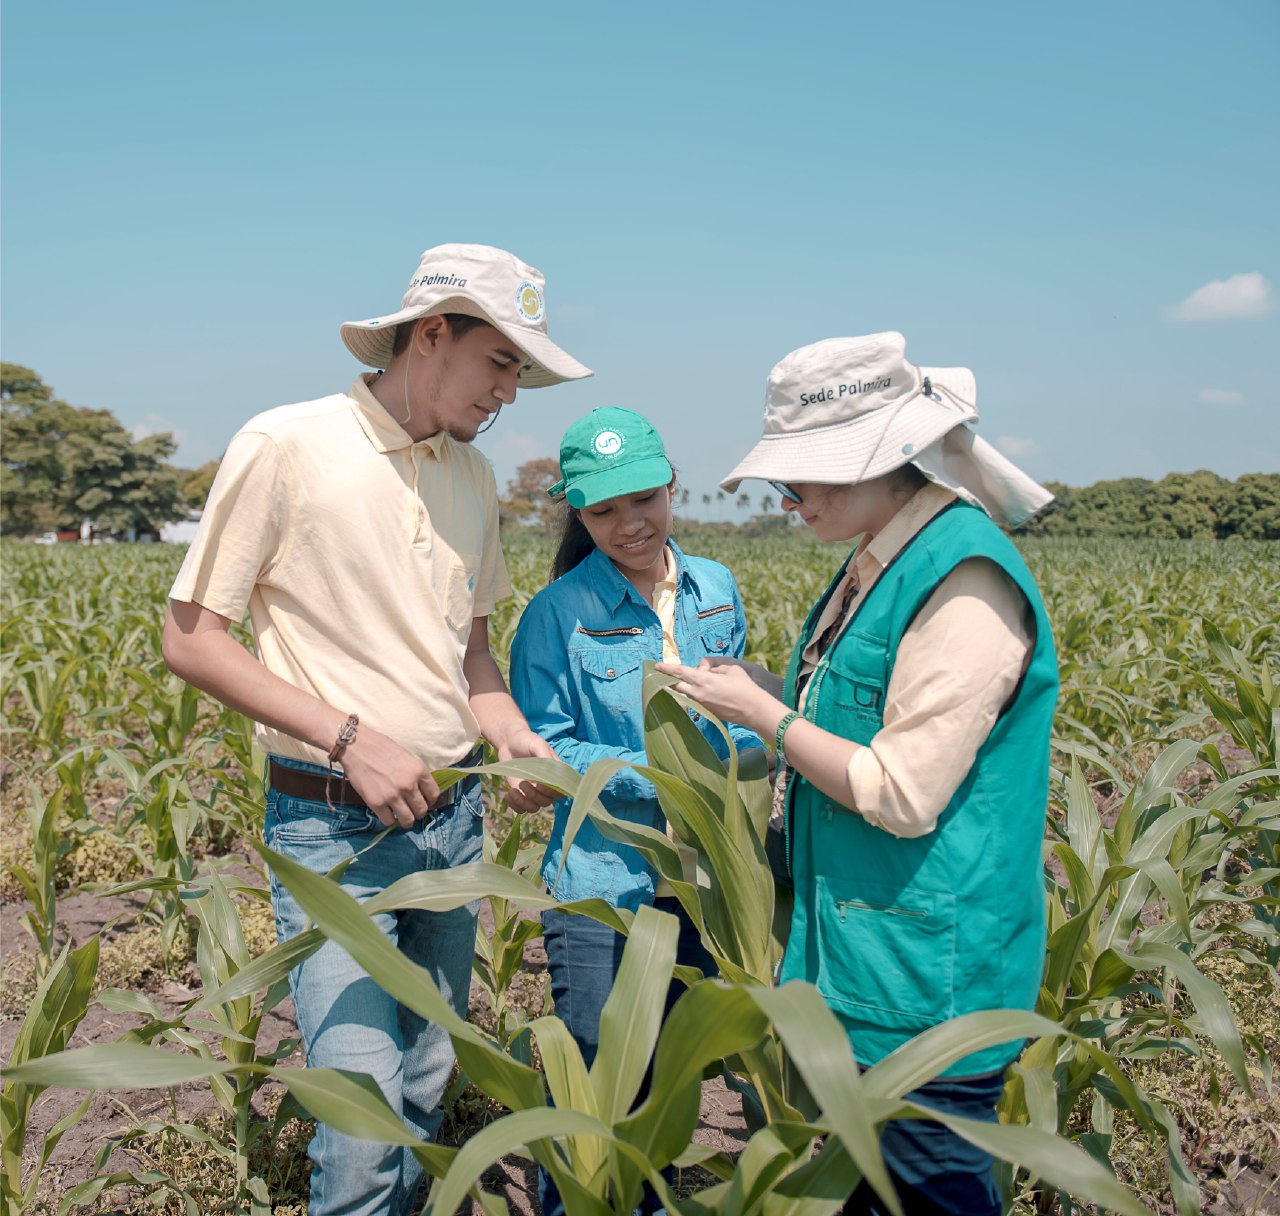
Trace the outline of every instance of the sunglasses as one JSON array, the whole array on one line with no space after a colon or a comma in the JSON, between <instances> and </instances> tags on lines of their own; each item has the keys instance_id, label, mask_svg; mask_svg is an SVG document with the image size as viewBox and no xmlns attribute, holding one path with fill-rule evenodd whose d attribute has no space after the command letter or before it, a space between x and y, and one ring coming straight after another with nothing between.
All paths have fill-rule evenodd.
<instances>
[{"instance_id":1,"label":"sunglasses","mask_svg":"<svg viewBox=\"0 0 1280 1216\"><path fill-rule=\"evenodd\" d=\"M800 494L796 492L794 488L784 483L778 481L766 480L768 485L784 498L799 504L803 502Z\"/></svg>"}]
</instances>

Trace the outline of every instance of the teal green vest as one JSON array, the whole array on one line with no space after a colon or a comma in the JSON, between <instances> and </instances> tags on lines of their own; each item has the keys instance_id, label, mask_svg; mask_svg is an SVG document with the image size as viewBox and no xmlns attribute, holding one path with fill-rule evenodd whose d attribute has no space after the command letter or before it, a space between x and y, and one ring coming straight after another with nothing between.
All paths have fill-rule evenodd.
<instances>
[{"instance_id":1,"label":"teal green vest","mask_svg":"<svg viewBox=\"0 0 1280 1216\"><path fill-rule=\"evenodd\" d=\"M884 571L810 678L804 716L830 732L867 745L882 725L884 702L900 639L938 584L963 560L980 555L1001 567L1021 590L1034 614L1036 634L1031 662L1012 700L995 724L966 777L928 836L897 838L836 803L794 773L789 796L787 832L796 896L790 937L779 978L813 981L847 1030L860 1065L872 1065L917 1033L963 1013L996 1008L1033 1009L1044 964L1045 920L1041 848L1047 798L1050 731L1059 687L1051 631L1036 584L1015 548L980 510L959 502L937 514ZM972 1076L1004 1067L1017 1054L1020 1041L971 1054L947 1069L943 1076ZM808 618L789 665L784 696L794 706L799 659L839 575Z\"/></svg>"}]
</instances>

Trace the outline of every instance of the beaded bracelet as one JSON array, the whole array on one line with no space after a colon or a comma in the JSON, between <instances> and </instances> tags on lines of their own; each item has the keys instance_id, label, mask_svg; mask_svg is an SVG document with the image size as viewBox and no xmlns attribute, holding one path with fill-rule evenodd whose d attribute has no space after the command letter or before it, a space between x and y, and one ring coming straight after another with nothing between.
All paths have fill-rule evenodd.
<instances>
[{"instance_id":1,"label":"beaded bracelet","mask_svg":"<svg viewBox=\"0 0 1280 1216\"><path fill-rule=\"evenodd\" d=\"M328 769L325 782L325 796L329 811L337 812L331 798L330 784L334 776L334 765L342 754L356 739L359 722L358 714L351 713L339 731L334 744L328 755Z\"/></svg>"},{"instance_id":2,"label":"beaded bracelet","mask_svg":"<svg viewBox=\"0 0 1280 1216\"><path fill-rule=\"evenodd\" d=\"M783 746L783 738L790 725L801 716L796 710L790 710L781 719L775 733L774 747L777 755L785 761L786 757Z\"/></svg>"}]
</instances>

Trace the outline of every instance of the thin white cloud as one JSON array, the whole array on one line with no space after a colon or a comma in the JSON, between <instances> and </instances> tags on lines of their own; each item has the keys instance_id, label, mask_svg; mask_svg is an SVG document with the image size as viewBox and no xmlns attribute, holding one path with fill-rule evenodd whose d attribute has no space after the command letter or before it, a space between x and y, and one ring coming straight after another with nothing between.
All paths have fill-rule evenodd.
<instances>
[{"instance_id":1,"label":"thin white cloud","mask_svg":"<svg viewBox=\"0 0 1280 1216\"><path fill-rule=\"evenodd\" d=\"M1270 311L1275 304L1271 283L1259 272L1248 272L1234 275L1224 280L1211 281L1193 292L1178 304L1166 310L1166 316L1175 321L1199 321L1244 318L1260 316Z\"/></svg>"},{"instance_id":2,"label":"thin white cloud","mask_svg":"<svg viewBox=\"0 0 1280 1216\"><path fill-rule=\"evenodd\" d=\"M1025 437L1002 435L996 437L995 444L998 449L1008 456L1016 458L1026 456L1039 450L1035 440Z\"/></svg>"},{"instance_id":3,"label":"thin white cloud","mask_svg":"<svg viewBox=\"0 0 1280 1216\"><path fill-rule=\"evenodd\" d=\"M141 421L133 425L130 431L131 437L136 441L158 434L167 433L173 437L176 443L180 444L184 441L185 433L182 429L174 425L162 416L155 414L149 414Z\"/></svg>"},{"instance_id":4,"label":"thin white cloud","mask_svg":"<svg viewBox=\"0 0 1280 1216\"><path fill-rule=\"evenodd\" d=\"M1236 391L1213 388L1207 388L1200 391L1199 398L1202 403L1219 408L1231 408L1243 405L1246 399L1243 393Z\"/></svg>"}]
</instances>

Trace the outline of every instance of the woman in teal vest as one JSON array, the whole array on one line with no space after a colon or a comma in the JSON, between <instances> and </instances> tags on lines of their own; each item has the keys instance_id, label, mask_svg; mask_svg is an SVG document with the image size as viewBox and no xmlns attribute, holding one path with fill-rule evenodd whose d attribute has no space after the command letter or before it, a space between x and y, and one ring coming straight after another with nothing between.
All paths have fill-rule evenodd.
<instances>
[{"instance_id":1,"label":"woman in teal vest","mask_svg":"<svg viewBox=\"0 0 1280 1216\"><path fill-rule=\"evenodd\" d=\"M1020 524L1052 497L974 434L976 385L968 368L923 368L908 362L900 333L817 342L783 358L768 379L763 437L721 485L732 493L744 477L766 479L820 539L858 543L803 625L784 680L741 661L706 659L696 667L661 665L680 678L678 690L775 743L779 762L777 806L783 817L796 904L779 982L800 978L814 984L845 1027L858 1063L867 1067L930 1026L978 1009L1033 1009L1044 963L1045 923L1041 855L1057 672L1049 624L1036 584L1016 550L994 523ZM902 1120L887 1125L881 1146L906 1212L995 1216L1002 1210L989 1156L934 1121ZM1005 1071L1022 1044L1012 1042L967 1056L912 1095L920 1104L993 1122ZM847 1212L881 1213L879 1202L864 1184L849 1201Z\"/></svg>"}]
</instances>

